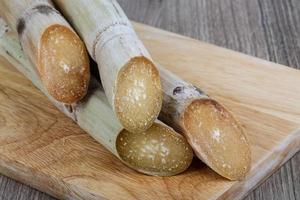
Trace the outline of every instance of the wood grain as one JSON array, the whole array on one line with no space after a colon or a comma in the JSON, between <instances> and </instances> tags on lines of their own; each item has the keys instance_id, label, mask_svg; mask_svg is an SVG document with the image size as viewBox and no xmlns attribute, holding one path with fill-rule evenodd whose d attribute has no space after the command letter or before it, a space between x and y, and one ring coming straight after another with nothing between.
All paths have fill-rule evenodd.
<instances>
[{"instance_id":1,"label":"wood grain","mask_svg":"<svg viewBox=\"0 0 300 200\"><path fill-rule=\"evenodd\" d=\"M298 23L300 19L300 1L296 0L256 0L252 1L242 0L190 0L186 1L174 0L169 1L165 0L118 0L128 15L130 19L184 35L197 39L228 48L261 58L286 65L291 67L300 69L300 24ZM300 199L300 179L299 181L300 151L296 156L272 176L268 181L264 183L245 199L260 199L264 200L275 199ZM289 180L285 177L293 177ZM284 175L281 171L285 171Z\"/></svg>"},{"instance_id":2,"label":"wood grain","mask_svg":"<svg viewBox=\"0 0 300 200\"><path fill-rule=\"evenodd\" d=\"M252 151L252 170L245 180L240 182L229 181L219 176L197 160L188 171L180 175L171 177L152 177L143 175L130 170L84 132L74 123L53 107L47 99L22 76L3 60L0 70L0 100L0 117L2 125L0 131L0 171L4 174L60 198L69 199L97 199L101 198L114 199L194 199L225 199L240 198L278 168L300 148L300 107L295 107L300 98L300 71L289 68L188 38L139 24L135 24L136 30L155 60L170 70L203 89L213 97L219 100L233 112L241 122L250 139Z\"/></svg>"},{"instance_id":3,"label":"wood grain","mask_svg":"<svg viewBox=\"0 0 300 200\"><path fill-rule=\"evenodd\" d=\"M243 0L239 1L221 0L192 0L186 1L164 0L119 0L119 1L131 19L145 23L205 41L229 48L296 68L300 68L299 59L299 38L300 30L299 19L300 8L298 0L259 0L251 1ZM300 199L300 182L299 177L300 153L299 153L270 179L250 195L248 199L294 199ZM37 195L33 195L28 198L27 193L36 193L34 192L24 192L24 195L17 192L19 187L14 183L7 184L6 177L0 177L1 182L0 193L4 199L45 199Z\"/></svg>"},{"instance_id":4,"label":"wood grain","mask_svg":"<svg viewBox=\"0 0 300 200\"><path fill-rule=\"evenodd\" d=\"M131 20L137 21L197 39L241 52L261 58L296 68L300 68L300 24L298 23L300 19L300 1L296 0L255 0L251 1L243 0L189 0L185 1L177 0L118 0Z\"/></svg>"}]
</instances>

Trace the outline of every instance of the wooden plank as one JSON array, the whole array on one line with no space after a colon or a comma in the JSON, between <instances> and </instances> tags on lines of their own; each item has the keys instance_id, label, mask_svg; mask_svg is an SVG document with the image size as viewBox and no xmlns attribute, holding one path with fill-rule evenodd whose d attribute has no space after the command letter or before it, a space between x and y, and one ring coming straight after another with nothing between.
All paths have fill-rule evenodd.
<instances>
[{"instance_id":1,"label":"wooden plank","mask_svg":"<svg viewBox=\"0 0 300 200\"><path fill-rule=\"evenodd\" d=\"M295 173L294 170L299 168L299 165L294 165L297 164L295 163L300 161L300 154L298 153L292 158L290 162L287 162L284 166L279 169L278 172L273 175L268 179L259 187L247 197L247 200L253 200L257 199L266 200L273 199L278 199L295 200L300 198L299 193L300 184L300 180L299 175L300 177L299 171L298 169L298 173ZM275 197L276 194L276 198Z\"/></svg>"},{"instance_id":2,"label":"wooden plank","mask_svg":"<svg viewBox=\"0 0 300 200\"><path fill-rule=\"evenodd\" d=\"M131 19L189 36L249 54L291 66L296 68L300 66L299 59L294 55L299 55L299 41L300 27L298 22L300 19L300 2L297 0L261 0L255 1L241 0L237 1L225 0L197 0L181 1L135 0L118 0ZM255 196L260 199L275 199L287 193L299 193L300 184L299 173L300 160L296 156L283 167L288 174L283 174L279 171L273 175L271 179L258 188L251 196L251 198ZM11 192L10 188L13 187L17 190L19 183L14 183L7 184L6 177L0 176L1 187L0 188L0 193L4 192L2 198L7 199L28 199L26 195ZM227 27L225 34L219 33L223 26ZM289 182L291 180L284 178L288 175L291 175L295 181ZM278 26L281 26L283 30L294 30L292 31L278 31ZM38 195L31 199L44 199ZM292 172L288 166L293 161ZM207 21L214 16L214 23ZM292 188L286 185L297 184ZM284 45L282 38L286 37ZM278 183L282 187L275 187ZM286 195L281 199L287 199ZM290 59L291 64L287 63ZM275 18L275 12L278 17ZM220 15L224 17L215 17ZM300 156L300 152L296 155ZM296 199L300 199L299 195Z\"/></svg>"},{"instance_id":3,"label":"wooden plank","mask_svg":"<svg viewBox=\"0 0 300 200\"><path fill-rule=\"evenodd\" d=\"M174 32L241 52L295 68L300 69L300 23L300 0L256 0L252 1L244 0L192 0L184 1L176 0L172 1L126 0L118 0L128 15L130 19L153 26ZM300 189L300 179L291 171L297 171L300 173L299 163L296 157L283 166L287 174L283 174L278 171L271 179L256 190L251 196L257 199L286 199L294 193L299 193ZM286 179L286 175L294 177L293 181L290 179ZM286 194L283 198L279 198L282 194ZM291 162L296 163L290 167ZM294 187L287 187L292 184ZM300 152L297 153L299 158ZM300 199L299 195L296 199ZM275 187L279 185L282 187Z\"/></svg>"},{"instance_id":4,"label":"wooden plank","mask_svg":"<svg viewBox=\"0 0 300 200\"><path fill-rule=\"evenodd\" d=\"M147 0L118 0L131 20L147 24L196 39L241 52L250 55L292 67L300 69L300 23L300 0L255 0L251 1L247 0L190 0L186 1L176 0L171 1L163 0L155 0L151 1Z\"/></svg>"},{"instance_id":5,"label":"wooden plank","mask_svg":"<svg viewBox=\"0 0 300 200\"><path fill-rule=\"evenodd\" d=\"M233 111L243 124L252 144L253 154L253 167L250 174L244 182L231 182L224 179L213 172L204 165L196 161L188 171L180 175L172 177L151 177L139 174L127 168L80 129L72 122L56 110L40 92L33 88L31 84L3 61L0 76L1 81L0 86L0 117L2 125L0 131L0 169L2 173L33 186L41 190L61 198L76 199L94 199L102 197L110 199L152 199L156 198L173 199L208 199L242 197L257 184L269 175L295 153L300 148L300 107L295 107L299 100L300 90L297 86L300 82L300 71L295 70L279 65L170 33L142 25L137 24L136 29L156 61L207 91L212 96L220 100Z\"/></svg>"},{"instance_id":6,"label":"wooden plank","mask_svg":"<svg viewBox=\"0 0 300 200\"><path fill-rule=\"evenodd\" d=\"M36 200L40 199L47 200L54 200L54 198L50 196L35 189L30 188L30 187L23 184L19 182L17 182L7 177L2 176L1 178L0 189L0 199L3 200L16 200L14 199L23 200Z\"/></svg>"}]
</instances>

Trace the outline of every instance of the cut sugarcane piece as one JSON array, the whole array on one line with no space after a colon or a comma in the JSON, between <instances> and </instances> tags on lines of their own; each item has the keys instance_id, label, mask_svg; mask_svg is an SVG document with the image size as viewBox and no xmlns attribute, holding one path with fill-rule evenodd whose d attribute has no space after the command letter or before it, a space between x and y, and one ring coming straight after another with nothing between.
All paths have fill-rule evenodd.
<instances>
[{"instance_id":1,"label":"cut sugarcane piece","mask_svg":"<svg viewBox=\"0 0 300 200\"><path fill-rule=\"evenodd\" d=\"M148 127L151 123L157 116L157 112L161 107L161 100L158 91L157 89L160 88L160 81L155 77L160 77L152 62L144 57L135 57L128 62L125 67L123 67L118 76L118 80L116 86L115 102L114 103L116 111L117 117L121 120L123 127L135 127L130 131L138 133ZM153 109L146 109L151 108Z\"/></svg>"},{"instance_id":2,"label":"cut sugarcane piece","mask_svg":"<svg viewBox=\"0 0 300 200\"><path fill-rule=\"evenodd\" d=\"M130 133L124 129L115 116L100 85L96 80L92 77L88 96L77 103L69 106L57 101L51 96L47 92L33 66L27 59L23 53L16 34L8 30L4 22L0 20L0 55L3 56L31 81L38 88L44 93L55 106L72 119L84 130L116 156L126 165L135 170L150 175L169 176L183 172L191 163L193 156L192 150L183 136L177 133L170 128L159 123L154 123L149 129L144 132L139 134ZM147 135L146 139L141 138L145 135ZM126 147L128 141L128 148Z\"/></svg>"},{"instance_id":3,"label":"cut sugarcane piece","mask_svg":"<svg viewBox=\"0 0 300 200\"><path fill-rule=\"evenodd\" d=\"M143 173L152 172L152 175L163 176L168 176L177 174L186 170L192 160L193 155L191 149L187 143L184 137L179 137L179 134L164 125L155 123L146 131L142 133L131 133L125 130L121 132L117 139L117 148L119 155L123 160L126 164L134 168Z\"/></svg>"},{"instance_id":4,"label":"cut sugarcane piece","mask_svg":"<svg viewBox=\"0 0 300 200\"><path fill-rule=\"evenodd\" d=\"M233 180L239 180L244 178L250 169L251 161L251 155L250 146L246 136L240 124L228 110L215 100L212 99L196 87L184 81L175 75L165 69L160 68L160 72L161 76L164 95L162 110L158 118L176 130L183 133L192 147L196 155L204 162L215 171L226 178Z\"/></svg>"},{"instance_id":5,"label":"cut sugarcane piece","mask_svg":"<svg viewBox=\"0 0 300 200\"><path fill-rule=\"evenodd\" d=\"M54 0L58 7L74 27L78 33L83 39L92 58L98 63L101 80L107 97L122 125L131 132L142 132L150 127L158 115L161 108L162 98L161 86L159 73L152 60L149 54L135 33L128 19L118 4L115 0Z\"/></svg>"},{"instance_id":6,"label":"cut sugarcane piece","mask_svg":"<svg viewBox=\"0 0 300 200\"><path fill-rule=\"evenodd\" d=\"M146 132L140 133L130 133L124 130L120 134L117 139L117 148L119 155L128 165L133 167L139 169L138 171L144 173L148 171L152 171L154 175L163 176L174 175L184 171L187 167L191 161L192 157L191 150L186 141L184 137L180 137L172 130L164 125L158 124L153 124Z\"/></svg>"},{"instance_id":7,"label":"cut sugarcane piece","mask_svg":"<svg viewBox=\"0 0 300 200\"><path fill-rule=\"evenodd\" d=\"M17 0L0 0L0 10L9 25L18 32L22 47L25 53L33 64L35 65L43 83L49 94L59 101L67 104L71 104L81 99L86 95L90 76L88 55L84 44L62 16L57 12L49 0L25 0L21 1Z\"/></svg>"}]
</instances>

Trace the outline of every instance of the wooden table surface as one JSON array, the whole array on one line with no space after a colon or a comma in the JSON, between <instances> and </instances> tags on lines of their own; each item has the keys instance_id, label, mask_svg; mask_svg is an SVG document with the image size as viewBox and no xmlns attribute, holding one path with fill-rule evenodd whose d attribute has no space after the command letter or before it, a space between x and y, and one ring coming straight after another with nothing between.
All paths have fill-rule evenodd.
<instances>
[{"instance_id":1,"label":"wooden table surface","mask_svg":"<svg viewBox=\"0 0 300 200\"><path fill-rule=\"evenodd\" d=\"M220 46L224 47L295 68L300 69L300 0L190 0L118 0L130 19L174 32ZM267 200L272 199L300 199L300 151L295 156L245 198L246 200L261 199ZM7 200L44 200L55 199L48 195L6 177L0 175L0 199Z\"/></svg>"}]
</instances>

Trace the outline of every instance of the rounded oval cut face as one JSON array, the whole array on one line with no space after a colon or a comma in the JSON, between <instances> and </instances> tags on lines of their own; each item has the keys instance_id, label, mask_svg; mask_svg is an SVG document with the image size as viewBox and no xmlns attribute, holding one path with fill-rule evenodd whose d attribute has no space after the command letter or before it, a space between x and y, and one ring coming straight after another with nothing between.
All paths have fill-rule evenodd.
<instances>
[{"instance_id":1,"label":"rounded oval cut face","mask_svg":"<svg viewBox=\"0 0 300 200\"><path fill-rule=\"evenodd\" d=\"M38 70L43 83L50 95L60 102L71 104L83 98L86 94L88 87L90 77L89 60L84 44L74 32L67 27L60 25L54 25L47 28L42 35L40 42L38 61Z\"/></svg>"},{"instance_id":2,"label":"rounded oval cut face","mask_svg":"<svg viewBox=\"0 0 300 200\"><path fill-rule=\"evenodd\" d=\"M187 139L198 157L216 172L225 177L232 180L238 180L243 178L250 169L251 159L251 155L250 146L246 137L239 123L235 119L230 112L229 112L221 105L215 101L210 99L203 99L201 100L196 100L189 105L185 111L183 117L185 133Z\"/></svg>"},{"instance_id":3,"label":"rounded oval cut face","mask_svg":"<svg viewBox=\"0 0 300 200\"><path fill-rule=\"evenodd\" d=\"M116 86L114 104L116 113L118 118L125 129L131 132L142 132L149 128L153 123L157 117L160 111L162 103L162 93L160 79L158 71L151 61L143 57L135 57L128 62L121 70L118 75Z\"/></svg>"},{"instance_id":4,"label":"rounded oval cut face","mask_svg":"<svg viewBox=\"0 0 300 200\"><path fill-rule=\"evenodd\" d=\"M146 131L141 133L131 133L125 130L121 132L117 139L116 145L118 153L121 158L125 164L138 171L147 174L151 175L164 176L169 176L177 174L182 172L188 168L192 161L193 157L193 153L191 148L183 136L175 132L171 129L163 125L155 123Z\"/></svg>"}]
</instances>

